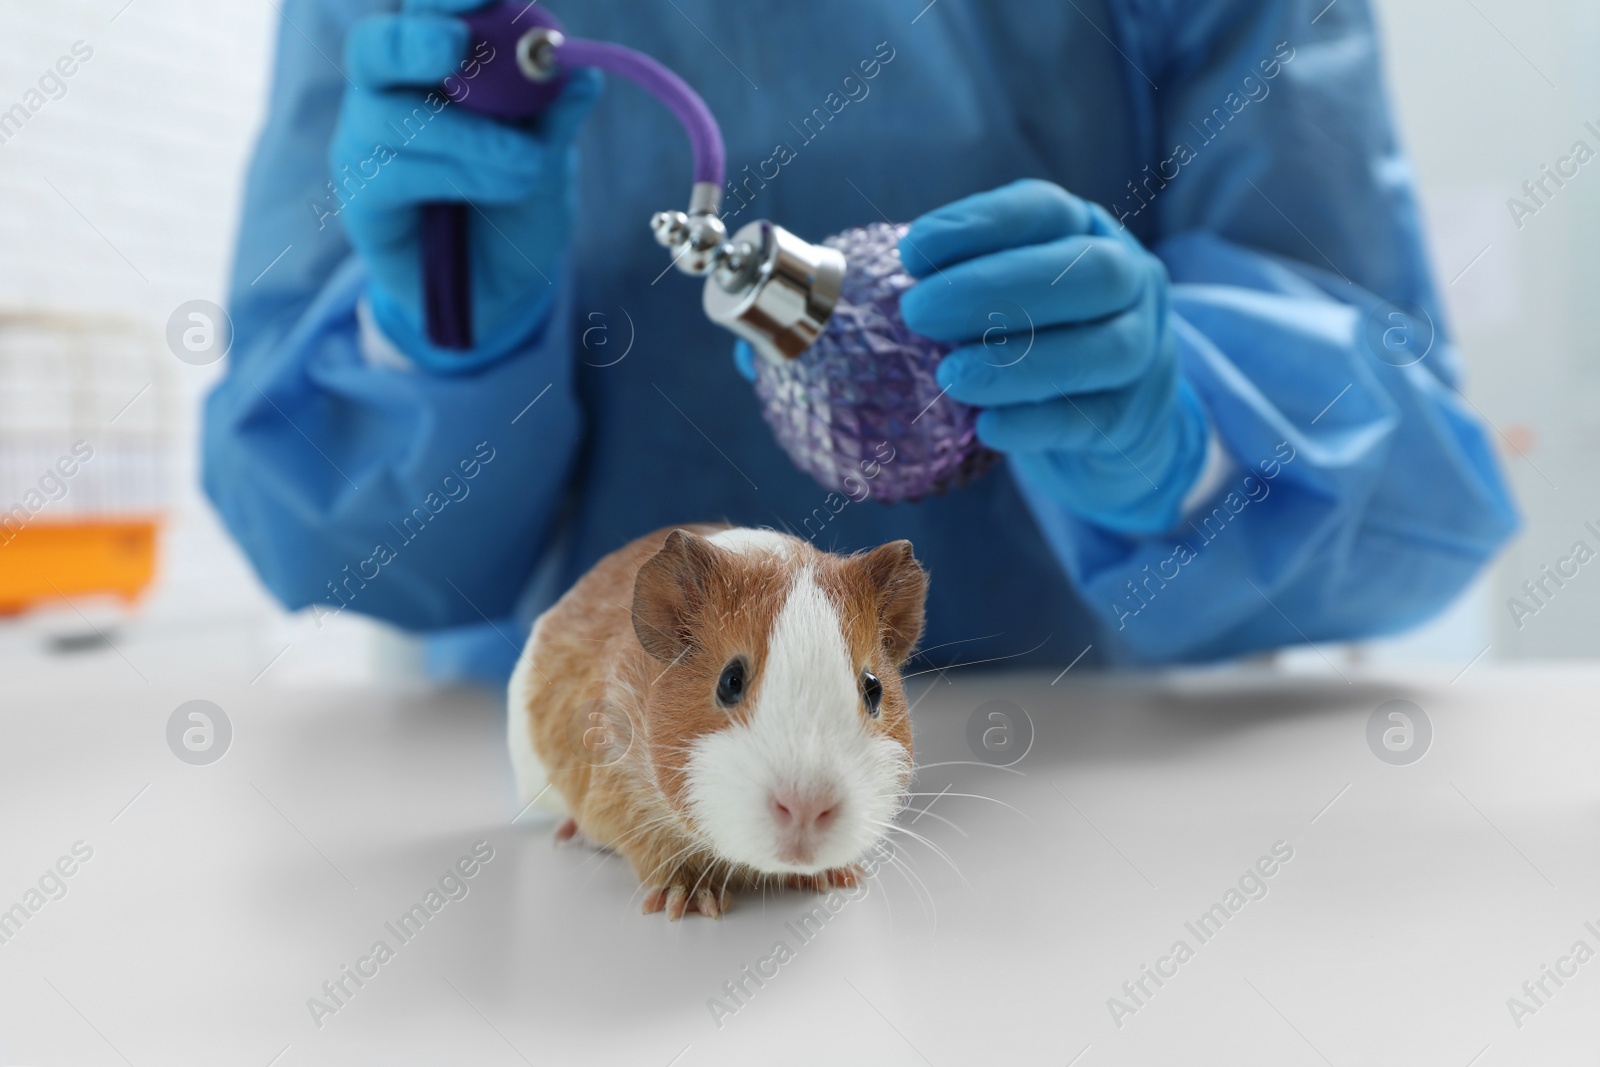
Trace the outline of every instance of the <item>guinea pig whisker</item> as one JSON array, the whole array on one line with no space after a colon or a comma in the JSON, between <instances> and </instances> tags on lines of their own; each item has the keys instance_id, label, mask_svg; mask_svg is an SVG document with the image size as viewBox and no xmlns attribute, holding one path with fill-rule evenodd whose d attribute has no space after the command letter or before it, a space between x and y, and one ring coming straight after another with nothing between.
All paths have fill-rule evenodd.
<instances>
[{"instance_id":1,"label":"guinea pig whisker","mask_svg":"<svg viewBox=\"0 0 1600 1067\"><path fill-rule=\"evenodd\" d=\"M604 851L596 851L580 865L580 870L599 857L620 852L623 845L641 836L662 824L675 818L674 812L651 819L640 825L631 829L625 834L620 837ZM590 874L584 885L593 878L595 872L599 870L598 866Z\"/></svg>"},{"instance_id":2,"label":"guinea pig whisker","mask_svg":"<svg viewBox=\"0 0 1600 1067\"><path fill-rule=\"evenodd\" d=\"M697 850L698 846L690 845L675 852L648 870L645 876L640 878L640 886L635 890L635 894L649 889L653 886L658 886L671 872L678 860Z\"/></svg>"},{"instance_id":3,"label":"guinea pig whisker","mask_svg":"<svg viewBox=\"0 0 1600 1067\"><path fill-rule=\"evenodd\" d=\"M889 832L903 834L926 847L948 865L968 889L973 888L965 873L943 848L924 836L917 834L902 827L892 827Z\"/></svg>"},{"instance_id":4,"label":"guinea pig whisker","mask_svg":"<svg viewBox=\"0 0 1600 1067\"><path fill-rule=\"evenodd\" d=\"M619 854L612 849L605 852L597 852L585 859L578 869L580 872L596 860ZM600 870L604 868L604 863L596 863L589 873L584 883L585 887ZM623 843L619 840L618 845Z\"/></svg>"},{"instance_id":5,"label":"guinea pig whisker","mask_svg":"<svg viewBox=\"0 0 1600 1067\"><path fill-rule=\"evenodd\" d=\"M894 916L894 910L893 901L886 882L875 873L871 880L872 884L882 893L884 900L889 922L889 930L893 932ZM891 855L887 858L892 861L894 857Z\"/></svg>"},{"instance_id":6,"label":"guinea pig whisker","mask_svg":"<svg viewBox=\"0 0 1600 1067\"><path fill-rule=\"evenodd\" d=\"M1028 655L1043 647L1054 634L1047 634L1046 638L1032 648L1017 653L993 657L935 668L931 667L923 670L902 675L902 681L928 673L948 671L981 664L1001 661Z\"/></svg>"},{"instance_id":7,"label":"guinea pig whisker","mask_svg":"<svg viewBox=\"0 0 1600 1067\"><path fill-rule=\"evenodd\" d=\"M664 796L667 791L662 784L662 770L686 778L690 775L687 758L682 763L676 766L663 763L652 763L651 774L658 793Z\"/></svg>"},{"instance_id":8,"label":"guinea pig whisker","mask_svg":"<svg viewBox=\"0 0 1600 1067\"><path fill-rule=\"evenodd\" d=\"M696 879L694 883L688 890L688 896L691 903L696 900L700 885L713 872L714 867L708 865Z\"/></svg>"},{"instance_id":9,"label":"guinea pig whisker","mask_svg":"<svg viewBox=\"0 0 1600 1067\"><path fill-rule=\"evenodd\" d=\"M920 649L907 657L907 662L914 658L924 657L927 652L937 649L976 641L992 639L1003 636L1003 632L993 634L950 641Z\"/></svg>"},{"instance_id":10,"label":"guinea pig whisker","mask_svg":"<svg viewBox=\"0 0 1600 1067\"><path fill-rule=\"evenodd\" d=\"M956 798L966 798L982 800L1007 808L1037 826L1036 821L1014 806L999 799L978 794L946 792L939 793L921 792L906 792L906 797L933 796L944 796Z\"/></svg>"},{"instance_id":11,"label":"guinea pig whisker","mask_svg":"<svg viewBox=\"0 0 1600 1067\"><path fill-rule=\"evenodd\" d=\"M914 713L916 709L920 704L937 686L942 680L947 684L951 684L947 679L943 679L942 675L934 677L920 695L907 706L907 715Z\"/></svg>"},{"instance_id":12,"label":"guinea pig whisker","mask_svg":"<svg viewBox=\"0 0 1600 1067\"><path fill-rule=\"evenodd\" d=\"M902 810L916 812L918 818L926 816L937 820L949 826L965 838L970 838L969 834L953 821L943 816L935 814L926 808L916 808L908 806Z\"/></svg>"},{"instance_id":13,"label":"guinea pig whisker","mask_svg":"<svg viewBox=\"0 0 1600 1067\"><path fill-rule=\"evenodd\" d=\"M948 766L962 766L967 765L1002 771L1017 776L1025 776L1025 773L1012 767L973 760L954 760L920 764L913 764L913 772Z\"/></svg>"},{"instance_id":14,"label":"guinea pig whisker","mask_svg":"<svg viewBox=\"0 0 1600 1067\"><path fill-rule=\"evenodd\" d=\"M664 867L680 866L688 859L693 858L703 853L707 855L715 856L708 843L701 840L697 837L691 835L686 838L688 843L657 865L653 872L659 874Z\"/></svg>"},{"instance_id":15,"label":"guinea pig whisker","mask_svg":"<svg viewBox=\"0 0 1600 1067\"><path fill-rule=\"evenodd\" d=\"M693 842L680 849L650 869L648 876L642 879L640 885L630 897L628 903L630 907L634 898L641 892L654 888L659 888L659 884L687 861L701 854L711 855L710 851L698 842Z\"/></svg>"},{"instance_id":16,"label":"guinea pig whisker","mask_svg":"<svg viewBox=\"0 0 1600 1067\"><path fill-rule=\"evenodd\" d=\"M676 818L676 813L669 813L647 820L641 824L632 828L628 832L617 839L616 845L621 845L643 835L653 829Z\"/></svg>"},{"instance_id":17,"label":"guinea pig whisker","mask_svg":"<svg viewBox=\"0 0 1600 1067\"><path fill-rule=\"evenodd\" d=\"M970 887L970 883L959 867L944 849L926 837L913 831L906 827L891 823L880 823L881 827L886 835L894 833L902 834L924 845L946 862L964 883Z\"/></svg>"},{"instance_id":18,"label":"guinea pig whisker","mask_svg":"<svg viewBox=\"0 0 1600 1067\"><path fill-rule=\"evenodd\" d=\"M923 911L930 916L936 933L938 920L937 907L931 890L904 859L891 855L888 862L897 869L910 885L921 907L924 895L928 901Z\"/></svg>"}]
</instances>

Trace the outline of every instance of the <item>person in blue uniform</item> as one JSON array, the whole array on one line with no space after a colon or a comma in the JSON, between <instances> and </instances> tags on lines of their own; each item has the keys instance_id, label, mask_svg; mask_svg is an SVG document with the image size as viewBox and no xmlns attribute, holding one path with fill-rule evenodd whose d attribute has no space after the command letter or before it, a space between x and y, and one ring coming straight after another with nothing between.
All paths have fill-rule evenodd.
<instances>
[{"instance_id":1,"label":"person in blue uniform","mask_svg":"<svg viewBox=\"0 0 1600 1067\"><path fill-rule=\"evenodd\" d=\"M288 608L360 612L429 636L437 674L503 679L531 620L601 556L651 529L705 519L785 529L841 552L908 537L932 575L925 661L1042 664L1200 662L1287 645L1390 634L1428 619L1462 590L1517 525L1486 428L1460 394L1460 371L1424 257L1412 178L1387 106L1372 15L1365 0L1083 0L1079 3L861 0L552 3L571 35L621 42L656 56L703 95L728 138L727 226L766 217L811 240L874 220L912 221L901 256L918 281L901 303L912 329L959 345L939 371L949 397L983 408L978 433L1006 462L964 489L909 505L832 498L790 463L764 425L747 379L750 357L702 315L697 282L670 271L646 224L653 211L679 206L691 166L683 130L637 86L583 71L539 120L502 124L456 104L475 70L459 0L285 0L268 111L246 183L230 307L235 339L226 374L204 409L204 487L266 585ZM419 205L440 199L471 202L475 348L451 353L427 343L419 271Z\"/></svg>"}]
</instances>

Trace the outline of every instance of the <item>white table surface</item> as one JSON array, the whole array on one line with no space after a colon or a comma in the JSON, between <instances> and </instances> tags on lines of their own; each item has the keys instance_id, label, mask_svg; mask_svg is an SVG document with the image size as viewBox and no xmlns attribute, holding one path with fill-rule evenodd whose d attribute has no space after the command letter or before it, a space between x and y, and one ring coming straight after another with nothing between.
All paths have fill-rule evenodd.
<instances>
[{"instance_id":1,"label":"white table surface","mask_svg":"<svg viewBox=\"0 0 1600 1067\"><path fill-rule=\"evenodd\" d=\"M961 762L922 770L918 790L940 796L928 815L900 818L948 856L905 838L863 898L848 903L807 943L785 926L818 902L807 894L741 898L722 922L641 915L633 877L621 859L552 845L548 821L516 814L497 699L463 692L188 690L50 675L6 679L0 717L0 909L9 907L79 840L94 853L0 950L0 1064L148 1065L469 1064L982 1064L1565 1065L1600 1060L1600 958L1590 960L1517 1026L1506 1002L1581 939L1600 952L1600 822L1600 667L1478 668L1453 686L1445 675L1293 676L1258 670L1135 676L955 674L936 682L914 711L919 762L972 760L965 733L974 708L1000 698L1027 709L1035 744L1012 771ZM371 949L393 921L480 839L495 856L319 1028L306 1001ZM235 732L226 756L207 767L184 764L167 748L165 724L177 705L201 697L225 709ZM1435 731L1427 756L1405 767L1379 761L1365 739L1370 712L1393 697L1422 706ZM1294 856L1205 944L1186 928L1280 840ZM782 939L794 956L719 1027L707 1002ZM1107 1002L1181 938L1195 952L1118 1027Z\"/></svg>"}]
</instances>

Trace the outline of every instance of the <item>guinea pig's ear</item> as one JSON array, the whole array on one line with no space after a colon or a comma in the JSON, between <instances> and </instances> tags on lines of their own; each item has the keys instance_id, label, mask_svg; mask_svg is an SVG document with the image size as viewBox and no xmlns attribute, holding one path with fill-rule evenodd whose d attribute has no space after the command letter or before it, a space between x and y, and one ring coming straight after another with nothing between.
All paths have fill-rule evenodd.
<instances>
[{"instance_id":1,"label":"guinea pig's ear","mask_svg":"<svg viewBox=\"0 0 1600 1067\"><path fill-rule=\"evenodd\" d=\"M691 620L706 600L709 580L717 564L717 549L706 539L678 528L668 535L662 547L642 565L636 577L632 610L633 627L642 646L651 656L664 661L672 661L681 655L692 639Z\"/></svg>"},{"instance_id":2,"label":"guinea pig's ear","mask_svg":"<svg viewBox=\"0 0 1600 1067\"><path fill-rule=\"evenodd\" d=\"M886 650L895 664L903 663L922 635L928 580L927 573L914 557L912 544L907 539L891 542L851 559L849 565L868 588L879 609L880 629Z\"/></svg>"}]
</instances>

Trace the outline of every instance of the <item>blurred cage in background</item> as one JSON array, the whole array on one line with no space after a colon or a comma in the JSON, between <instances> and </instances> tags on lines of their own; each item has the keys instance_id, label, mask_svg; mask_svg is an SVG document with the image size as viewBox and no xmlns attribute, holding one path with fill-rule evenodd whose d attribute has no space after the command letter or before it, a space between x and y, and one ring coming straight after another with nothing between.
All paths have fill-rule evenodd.
<instances>
[{"instance_id":1,"label":"blurred cage in background","mask_svg":"<svg viewBox=\"0 0 1600 1067\"><path fill-rule=\"evenodd\" d=\"M160 338L137 321L111 316L0 310L0 616L17 615L37 606L81 596L111 596L132 605L156 575L158 540L172 501L170 440L174 399L161 357Z\"/></svg>"}]
</instances>

